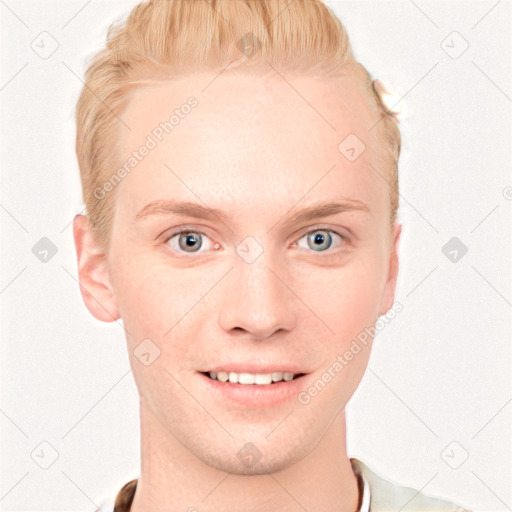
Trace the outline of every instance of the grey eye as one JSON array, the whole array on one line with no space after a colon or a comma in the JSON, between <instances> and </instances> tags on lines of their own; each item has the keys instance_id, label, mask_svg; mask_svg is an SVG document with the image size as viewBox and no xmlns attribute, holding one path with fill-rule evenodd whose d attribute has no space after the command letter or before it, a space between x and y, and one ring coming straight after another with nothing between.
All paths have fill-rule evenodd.
<instances>
[{"instance_id":1,"label":"grey eye","mask_svg":"<svg viewBox=\"0 0 512 512\"><path fill-rule=\"evenodd\" d=\"M203 236L208 242L205 250L209 249L208 244L210 242L207 236L203 233L191 230L189 231L185 231L179 232L171 236L167 241L171 248L178 252L194 253L201 252L200 250L205 245L203 242ZM178 244L176 247L176 240L177 239Z\"/></svg>"},{"instance_id":2,"label":"grey eye","mask_svg":"<svg viewBox=\"0 0 512 512\"><path fill-rule=\"evenodd\" d=\"M179 244L180 248L188 252L194 252L194 249L200 249L202 245L202 241L199 235L188 233L180 233L179 240Z\"/></svg>"},{"instance_id":3,"label":"grey eye","mask_svg":"<svg viewBox=\"0 0 512 512\"><path fill-rule=\"evenodd\" d=\"M300 245L300 241L306 238L307 246L304 248L312 249L316 252L323 252L330 248L333 244L333 235L338 237L338 238L342 239L341 235L338 234L330 230L317 229L308 233L301 238L297 244L301 247L305 247L302 245Z\"/></svg>"}]
</instances>

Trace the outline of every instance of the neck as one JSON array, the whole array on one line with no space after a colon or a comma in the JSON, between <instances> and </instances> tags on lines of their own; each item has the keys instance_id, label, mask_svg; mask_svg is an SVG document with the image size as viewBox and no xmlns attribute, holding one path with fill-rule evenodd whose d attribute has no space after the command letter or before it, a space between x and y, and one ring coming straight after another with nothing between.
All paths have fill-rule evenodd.
<instances>
[{"instance_id":1,"label":"neck","mask_svg":"<svg viewBox=\"0 0 512 512\"><path fill-rule=\"evenodd\" d=\"M344 410L339 413L316 445L302 458L278 471L265 474L238 474L225 472L207 464L184 446L162 425L142 400L140 404L141 432L141 471L130 512L141 512L149 510L169 511L234 512L259 512L264 509L279 512L301 512L305 510L320 510L326 512L354 512L358 509L359 499L358 482L346 452L346 423Z\"/></svg>"}]
</instances>

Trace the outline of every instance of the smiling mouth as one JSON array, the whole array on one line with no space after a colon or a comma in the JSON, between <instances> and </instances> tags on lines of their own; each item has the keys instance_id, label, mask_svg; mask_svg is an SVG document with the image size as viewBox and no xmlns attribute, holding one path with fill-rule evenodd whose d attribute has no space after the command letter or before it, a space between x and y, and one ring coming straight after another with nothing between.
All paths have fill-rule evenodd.
<instances>
[{"instance_id":1,"label":"smiling mouth","mask_svg":"<svg viewBox=\"0 0 512 512\"><path fill-rule=\"evenodd\" d=\"M245 385L270 385L295 380L305 375L304 373L294 374L287 372L275 372L267 374L254 374L248 373L226 372L199 372L211 379L222 382Z\"/></svg>"}]
</instances>

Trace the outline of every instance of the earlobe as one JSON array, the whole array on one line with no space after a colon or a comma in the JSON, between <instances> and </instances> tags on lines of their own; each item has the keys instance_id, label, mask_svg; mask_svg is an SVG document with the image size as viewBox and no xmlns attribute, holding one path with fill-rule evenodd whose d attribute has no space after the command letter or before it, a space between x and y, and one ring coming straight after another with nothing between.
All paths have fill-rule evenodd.
<instances>
[{"instance_id":1,"label":"earlobe","mask_svg":"<svg viewBox=\"0 0 512 512\"><path fill-rule=\"evenodd\" d=\"M80 285L80 291L85 304L90 313L97 319L106 322L113 322L120 318L115 302L114 292L111 287L106 255L100 244L98 243L90 226L87 217L79 214L75 216L73 223L73 234L77 259L78 276Z\"/></svg>"},{"instance_id":2,"label":"earlobe","mask_svg":"<svg viewBox=\"0 0 512 512\"><path fill-rule=\"evenodd\" d=\"M394 229L393 242L390 256L387 276L382 303L382 308L379 316L385 315L389 309L393 306L395 295L399 266L399 248L402 228L402 224L396 223Z\"/></svg>"}]
</instances>

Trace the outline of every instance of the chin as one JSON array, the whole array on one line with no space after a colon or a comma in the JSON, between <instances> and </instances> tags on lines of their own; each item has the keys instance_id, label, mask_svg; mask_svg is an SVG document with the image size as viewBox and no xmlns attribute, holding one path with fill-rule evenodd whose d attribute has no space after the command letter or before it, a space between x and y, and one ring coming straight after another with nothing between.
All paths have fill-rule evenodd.
<instances>
[{"instance_id":1,"label":"chin","mask_svg":"<svg viewBox=\"0 0 512 512\"><path fill-rule=\"evenodd\" d=\"M251 443L232 440L229 444L223 444L212 452L212 444L198 452L196 446L196 456L209 466L218 470L236 475L264 475L270 473L275 473L284 470L293 465L307 454L304 450L294 445L284 446L280 443L274 443L270 440Z\"/></svg>"},{"instance_id":2,"label":"chin","mask_svg":"<svg viewBox=\"0 0 512 512\"><path fill-rule=\"evenodd\" d=\"M235 458L235 459L226 455L226 458L206 458L204 462L218 470L235 475L246 476L261 475L265 475L269 473L275 473L281 471L294 464L295 461L291 461L287 459L278 459L274 458L270 460L266 459L263 457L257 462L250 466Z\"/></svg>"}]
</instances>

